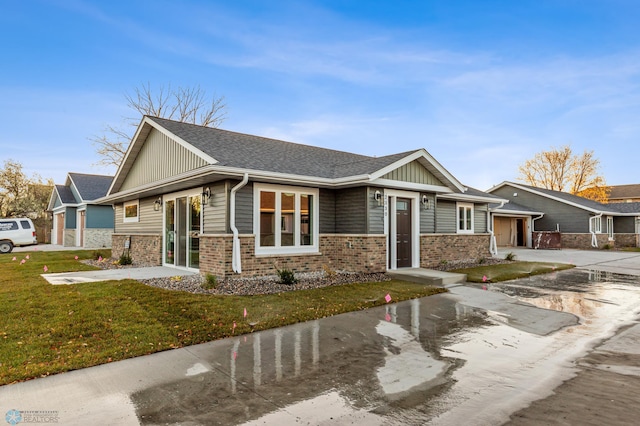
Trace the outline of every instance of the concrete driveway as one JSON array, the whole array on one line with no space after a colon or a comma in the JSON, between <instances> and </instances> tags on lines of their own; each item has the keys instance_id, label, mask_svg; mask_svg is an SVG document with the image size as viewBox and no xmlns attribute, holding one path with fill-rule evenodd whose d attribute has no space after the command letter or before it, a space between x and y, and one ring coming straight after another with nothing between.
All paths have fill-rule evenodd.
<instances>
[{"instance_id":1,"label":"concrete driveway","mask_svg":"<svg viewBox=\"0 0 640 426\"><path fill-rule=\"evenodd\" d=\"M59 424L110 424L125 425L186 424L193 425L272 424L355 425L422 424L450 425L467 424L547 424L569 417L574 424L632 424L640 414L637 403L638 361L640 354L640 278L594 273L593 265L610 266L608 262L632 262L632 258L594 259L591 252L568 257L583 268L487 286L450 285L450 293L322 319L292 326L269 330L0 387L0 413L14 416L48 416ZM610 379L606 398L584 396L592 389L600 389L603 375ZM552 391L564 389L578 378L583 384L564 393L563 400L553 400ZM566 251L518 253L522 257L541 254L570 255ZM598 376L581 376L586 370Z\"/></svg>"}]
</instances>

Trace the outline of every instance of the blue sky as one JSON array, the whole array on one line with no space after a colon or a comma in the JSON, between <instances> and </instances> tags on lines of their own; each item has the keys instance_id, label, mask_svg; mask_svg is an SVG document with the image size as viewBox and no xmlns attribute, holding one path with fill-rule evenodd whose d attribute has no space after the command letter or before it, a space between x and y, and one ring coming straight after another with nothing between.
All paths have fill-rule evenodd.
<instances>
[{"instance_id":1,"label":"blue sky","mask_svg":"<svg viewBox=\"0 0 640 426\"><path fill-rule=\"evenodd\" d=\"M379 156L423 147L465 185L483 189L518 177L518 165L542 150L569 144L576 153L592 149L601 162L601 172L609 184L639 183L640 89L640 2L632 0L395 1L205 1L154 1L10 0L0 4L0 134L1 160L11 159L21 162L27 175L35 173L63 184L67 172L110 173L116 171L93 166L99 160L89 138L102 134L105 125L120 125L131 114L123 95L148 82L151 87L200 85L208 93L226 97L228 117L221 128L307 144Z\"/></svg>"}]
</instances>

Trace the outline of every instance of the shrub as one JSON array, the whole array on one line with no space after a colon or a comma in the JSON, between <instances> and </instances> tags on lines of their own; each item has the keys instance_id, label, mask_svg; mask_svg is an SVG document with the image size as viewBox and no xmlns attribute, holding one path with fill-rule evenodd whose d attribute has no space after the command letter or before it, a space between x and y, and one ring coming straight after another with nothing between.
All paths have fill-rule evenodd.
<instances>
[{"instance_id":1,"label":"shrub","mask_svg":"<svg viewBox=\"0 0 640 426\"><path fill-rule=\"evenodd\" d=\"M298 282L298 280L295 276L294 272L292 270L284 268L282 269L277 269L276 267L276 271L280 279L279 283L290 285L294 284Z\"/></svg>"},{"instance_id":2,"label":"shrub","mask_svg":"<svg viewBox=\"0 0 640 426\"><path fill-rule=\"evenodd\" d=\"M202 288L207 289L215 289L217 286L217 277L210 273L205 274L205 279L201 286Z\"/></svg>"},{"instance_id":3,"label":"shrub","mask_svg":"<svg viewBox=\"0 0 640 426\"><path fill-rule=\"evenodd\" d=\"M603 250L610 250L612 248L610 244L606 244L603 246Z\"/></svg>"},{"instance_id":4,"label":"shrub","mask_svg":"<svg viewBox=\"0 0 640 426\"><path fill-rule=\"evenodd\" d=\"M326 277L331 278L336 277L334 276L338 273L336 271L329 266L323 263L322 268Z\"/></svg>"},{"instance_id":5,"label":"shrub","mask_svg":"<svg viewBox=\"0 0 640 426\"><path fill-rule=\"evenodd\" d=\"M120 265L131 265L133 262L131 257L129 253L122 253L118 261Z\"/></svg>"},{"instance_id":6,"label":"shrub","mask_svg":"<svg viewBox=\"0 0 640 426\"><path fill-rule=\"evenodd\" d=\"M505 260L510 261L514 261L516 259L516 255L512 252L510 252L505 255Z\"/></svg>"},{"instance_id":7,"label":"shrub","mask_svg":"<svg viewBox=\"0 0 640 426\"><path fill-rule=\"evenodd\" d=\"M486 263L487 259L483 257L482 257L478 259L478 264L482 264Z\"/></svg>"}]
</instances>

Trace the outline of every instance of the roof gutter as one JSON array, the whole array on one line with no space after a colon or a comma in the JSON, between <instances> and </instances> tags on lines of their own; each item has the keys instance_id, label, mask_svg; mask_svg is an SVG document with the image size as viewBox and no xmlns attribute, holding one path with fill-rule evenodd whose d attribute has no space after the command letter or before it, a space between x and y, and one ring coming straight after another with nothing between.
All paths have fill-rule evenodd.
<instances>
[{"instance_id":1,"label":"roof gutter","mask_svg":"<svg viewBox=\"0 0 640 426\"><path fill-rule=\"evenodd\" d=\"M242 181L237 185L231 189L230 210L230 227L233 233L232 256L232 268L234 272L241 273L241 256L239 236L239 232L236 226L235 221L236 193L248 183L249 175L245 172Z\"/></svg>"},{"instance_id":2,"label":"roof gutter","mask_svg":"<svg viewBox=\"0 0 640 426\"><path fill-rule=\"evenodd\" d=\"M595 219L599 219L603 216L603 212L600 212L600 213L590 218L590 231L592 236L591 246L594 248L598 248L597 235L596 237L595 226ZM592 220L593 222L592 224L591 222Z\"/></svg>"}]
</instances>

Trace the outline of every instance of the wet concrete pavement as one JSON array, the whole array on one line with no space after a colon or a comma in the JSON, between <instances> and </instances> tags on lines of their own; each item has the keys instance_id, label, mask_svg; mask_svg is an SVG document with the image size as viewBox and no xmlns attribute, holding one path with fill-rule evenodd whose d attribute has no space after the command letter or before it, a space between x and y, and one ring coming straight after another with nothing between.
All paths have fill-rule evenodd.
<instances>
[{"instance_id":1,"label":"wet concrete pavement","mask_svg":"<svg viewBox=\"0 0 640 426\"><path fill-rule=\"evenodd\" d=\"M640 351L638 318L640 314L640 277L584 269L577 269L487 286L450 285L450 293L376 308L90 368L0 388L0 411L19 410L56 413L58 424L154 425L159 424L205 425L214 424L307 424L311 425L358 424L368 425L383 424L502 424L515 414L521 424L549 423L549 419L527 411L530 404L548 400L553 391L574 380L595 347L607 354ZM597 368L638 381L640 366L616 364L613 368L603 361ZM624 404L628 416L640 415L634 404Z\"/></svg>"}]
</instances>

